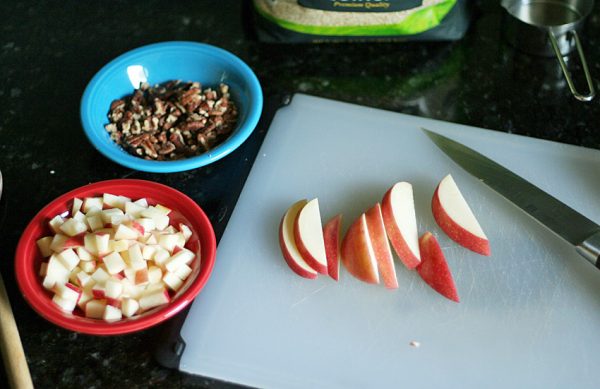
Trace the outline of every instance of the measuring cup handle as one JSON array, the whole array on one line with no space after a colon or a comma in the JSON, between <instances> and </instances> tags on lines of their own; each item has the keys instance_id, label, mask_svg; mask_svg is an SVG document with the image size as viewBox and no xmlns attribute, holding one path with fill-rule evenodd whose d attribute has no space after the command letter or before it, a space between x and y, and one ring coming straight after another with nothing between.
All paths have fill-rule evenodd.
<instances>
[{"instance_id":1,"label":"measuring cup handle","mask_svg":"<svg viewBox=\"0 0 600 389\"><path fill-rule=\"evenodd\" d=\"M560 51L556 37L552 31L549 32L549 36L552 47L560 64L561 68L571 92L575 98L581 101L591 101L595 95L595 90L594 86L583 51L577 32L573 30L567 32L567 34L572 34L574 37L577 50L584 72L588 87L588 94L582 94L577 91L571 78L571 76L563 59L563 57Z\"/></svg>"}]
</instances>

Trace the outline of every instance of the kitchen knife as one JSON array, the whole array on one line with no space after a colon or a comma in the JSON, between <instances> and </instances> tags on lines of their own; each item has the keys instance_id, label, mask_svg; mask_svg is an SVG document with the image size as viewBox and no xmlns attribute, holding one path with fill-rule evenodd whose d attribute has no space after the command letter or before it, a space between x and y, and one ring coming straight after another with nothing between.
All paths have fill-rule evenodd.
<instances>
[{"instance_id":1,"label":"kitchen knife","mask_svg":"<svg viewBox=\"0 0 600 389\"><path fill-rule=\"evenodd\" d=\"M444 153L465 170L514 204L565 240L575 246L577 252L594 265L600 269L600 226L529 182L502 166L472 149L437 133L421 128L425 133Z\"/></svg>"}]
</instances>

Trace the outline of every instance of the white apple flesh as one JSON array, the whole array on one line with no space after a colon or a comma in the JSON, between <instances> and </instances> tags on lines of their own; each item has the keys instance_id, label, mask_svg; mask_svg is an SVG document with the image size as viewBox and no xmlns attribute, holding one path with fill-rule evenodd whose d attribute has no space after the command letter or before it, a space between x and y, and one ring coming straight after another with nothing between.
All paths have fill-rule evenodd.
<instances>
[{"instance_id":1,"label":"white apple flesh","mask_svg":"<svg viewBox=\"0 0 600 389\"><path fill-rule=\"evenodd\" d=\"M130 317L134 316L137 312L139 308L139 304L136 299L128 298L127 298L122 300L121 306L122 314L126 317Z\"/></svg>"},{"instance_id":2,"label":"white apple flesh","mask_svg":"<svg viewBox=\"0 0 600 389\"><path fill-rule=\"evenodd\" d=\"M175 291L175 292L179 290L183 284L183 281L176 275L172 273L168 272L163 276L162 280L171 290Z\"/></svg>"},{"instance_id":3,"label":"white apple flesh","mask_svg":"<svg viewBox=\"0 0 600 389\"><path fill-rule=\"evenodd\" d=\"M163 276L163 272L162 271L159 267L155 266L152 266L148 268L148 280L150 284L154 284L160 282ZM183 266L188 266L184 264L183 264Z\"/></svg>"},{"instance_id":4,"label":"white apple flesh","mask_svg":"<svg viewBox=\"0 0 600 389\"><path fill-rule=\"evenodd\" d=\"M58 282L55 287L55 294L63 299L70 300L74 300L75 304L77 302L81 294L81 290L73 285L68 283L63 284Z\"/></svg>"},{"instance_id":5,"label":"white apple flesh","mask_svg":"<svg viewBox=\"0 0 600 389\"><path fill-rule=\"evenodd\" d=\"M451 175L448 175L441 180L435 192L432 201L432 212L435 219L442 230L453 240L464 247L482 255L489 256L490 252L489 242L479 223Z\"/></svg>"},{"instance_id":6,"label":"white apple flesh","mask_svg":"<svg viewBox=\"0 0 600 389\"><path fill-rule=\"evenodd\" d=\"M187 249L183 249L178 252L172 256L170 258L165 264L165 268L170 272L174 272L182 265L191 263L191 262L195 256L193 252Z\"/></svg>"},{"instance_id":7,"label":"white apple flesh","mask_svg":"<svg viewBox=\"0 0 600 389\"><path fill-rule=\"evenodd\" d=\"M97 215L93 215L91 216L86 216L86 222L89 227L92 231L96 231L102 229L104 226L104 224L101 217Z\"/></svg>"},{"instance_id":8,"label":"white apple flesh","mask_svg":"<svg viewBox=\"0 0 600 389\"><path fill-rule=\"evenodd\" d=\"M83 203L83 200L82 200L78 198L74 198L73 201L72 205L71 214L74 215L80 211Z\"/></svg>"},{"instance_id":9,"label":"white apple flesh","mask_svg":"<svg viewBox=\"0 0 600 389\"><path fill-rule=\"evenodd\" d=\"M307 264L319 273L323 274L327 274L327 260L323 235L323 229L320 214L318 199L315 198L304 205L300 210L296 218L294 225L294 239L298 250Z\"/></svg>"},{"instance_id":10,"label":"white apple flesh","mask_svg":"<svg viewBox=\"0 0 600 389\"><path fill-rule=\"evenodd\" d=\"M50 247L53 237L49 236L46 236L36 241L39 251L43 258L48 257L52 255L53 251Z\"/></svg>"},{"instance_id":11,"label":"white apple flesh","mask_svg":"<svg viewBox=\"0 0 600 389\"><path fill-rule=\"evenodd\" d=\"M283 256L289 267L297 274L305 278L313 279L317 277L318 273L306 262L298 250L294 237L294 224L297 216L301 208L308 202L305 200L300 200L291 206L285 213L281 221L279 228L279 241Z\"/></svg>"},{"instance_id":12,"label":"white apple flesh","mask_svg":"<svg viewBox=\"0 0 600 389\"><path fill-rule=\"evenodd\" d=\"M88 197L83 200L82 208L83 212L87 214L91 211L96 210L102 210L103 206L103 201L102 197Z\"/></svg>"},{"instance_id":13,"label":"white apple flesh","mask_svg":"<svg viewBox=\"0 0 600 389\"><path fill-rule=\"evenodd\" d=\"M72 237L82 233L86 232L88 227L85 223L74 218L70 218L60 225L59 229L68 236Z\"/></svg>"},{"instance_id":14,"label":"white apple flesh","mask_svg":"<svg viewBox=\"0 0 600 389\"><path fill-rule=\"evenodd\" d=\"M111 279L110 279L106 281L105 286L105 296L109 298L116 299L120 297L122 293L123 290L123 286L121 282L117 280Z\"/></svg>"},{"instance_id":15,"label":"white apple flesh","mask_svg":"<svg viewBox=\"0 0 600 389\"><path fill-rule=\"evenodd\" d=\"M95 249L97 254L100 255L104 255L109 253L110 251L109 243L110 239L110 235L111 234L98 232L94 235L95 237Z\"/></svg>"},{"instance_id":16,"label":"white apple flesh","mask_svg":"<svg viewBox=\"0 0 600 389\"><path fill-rule=\"evenodd\" d=\"M100 319L103 317L104 311L107 303L103 300L98 300L92 299L85 304L85 316L89 318Z\"/></svg>"},{"instance_id":17,"label":"white apple flesh","mask_svg":"<svg viewBox=\"0 0 600 389\"><path fill-rule=\"evenodd\" d=\"M104 263L109 274L113 275L118 273L124 270L126 266L125 262L121 256L118 252L113 252L103 258L103 263Z\"/></svg>"},{"instance_id":18,"label":"white apple flesh","mask_svg":"<svg viewBox=\"0 0 600 389\"><path fill-rule=\"evenodd\" d=\"M80 260L76 253L71 249L67 249L58 254L57 257L65 267L67 270L71 271L79 264Z\"/></svg>"},{"instance_id":19,"label":"white apple flesh","mask_svg":"<svg viewBox=\"0 0 600 389\"><path fill-rule=\"evenodd\" d=\"M43 281L43 285L45 289L51 290L57 283L62 284L66 283L68 281L70 273L68 269L63 265L56 255L52 255L49 260L47 266L46 270L46 274Z\"/></svg>"},{"instance_id":20,"label":"white apple flesh","mask_svg":"<svg viewBox=\"0 0 600 389\"><path fill-rule=\"evenodd\" d=\"M185 264L181 266L173 273L175 274L182 280L186 280L188 276L192 273L192 268Z\"/></svg>"},{"instance_id":21,"label":"white apple flesh","mask_svg":"<svg viewBox=\"0 0 600 389\"><path fill-rule=\"evenodd\" d=\"M170 301L170 298L168 292L159 290L153 293L144 296L140 298L139 303L141 310L147 310L159 306L166 304Z\"/></svg>"},{"instance_id":22,"label":"white apple flesh","mask_svg":"<svg viewBox=\"0 0 600 389\"><path fill-rule=\"evenodd\" d=\"M77 300L74 300L60 297L58 294L55 294L52 299L53 303L59 307L62 310L66 312L72 312L76 306L77 304Z\"/></svg>"},{"instance_id":23,"label":"white apple flesh","mask_svg":"<svg viewBox=\"0 0 600 389\"><path fill-rule=\"evenodd\" d=\"M143 206L135 203L136 202L126 202L124 208L125 214L130 216L134 218L136 218L140 217L142 212L146 207Z\"/></svg>"},{"instance_id":24,"label":"white apple flesh","mask_svg":"<svg viewBox=\"0 0 600 389\"><path fill-rule=\"evenodd\" d=\"M55 217L51 219L48 223L50 228L53 232L57 234L61 233L60 226L64 223L64 219L60 215L56 215Z\"/></svg>"},{"instance_id":25,"label":"white apple flesh","mask_svg":"<svg viewBox=\"0 0 600 389\"><path fill-rule=\"evenodd\" d=\"M111 305L106 305L103 314L103 320L111 322L120 320L122 317L122 313L120 309L115 307Z\"/></svg>"},{"instance_id":26,"label":"white apple flesh","mask_svg":"<svg viewBox=\"0 0 600 389\"><path fill-rule=\"evenodd\" d=\"M396 254L408 269L414 269L421 261L420 257L419 242L414 202L412 185L406 182L398 182L391 187L386 193L382 201L382 214L384 223L388 237Z\"/></svg>"}]
</instances>

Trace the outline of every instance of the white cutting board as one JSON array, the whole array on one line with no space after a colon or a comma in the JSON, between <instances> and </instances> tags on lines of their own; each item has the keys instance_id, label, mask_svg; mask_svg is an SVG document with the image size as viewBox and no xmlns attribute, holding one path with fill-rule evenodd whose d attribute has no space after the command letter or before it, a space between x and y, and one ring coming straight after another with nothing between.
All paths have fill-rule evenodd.
<instances>
[{"instance_id":1,"label":"white cutting board","mask_svg":"<svg viewBox=\"0 0 600 389\"><path fill-rule=\"evenodd\" d=\"M578 255L574 249L455 165L418 129L422 126L446 135L473 148L503 164L597 222L600 222L600 152L593 150L379 110L297 94L290 105L277 112L219 245L216 264L211 279L192 307L181 333L187 345L180 363L180 370L252 386L279 388L336 388L395 387L418 388L600 388L600 272ZM278 243L278 225L286 208L299 199L318 197L324 221L338 213L344 214L344 226L381 198L388 187L401 179L413 183L420 233L433 230L441 243L462 300L458 305L433 291L412 271L395 261L400 288L392 291L356 280L342 267L339 283L323 276L315 280L303 279L291 271L283 260ZM490 240L492 257L481 257L451 242L436 225L430 210L431 195L440 179L448 173L453 174Z\"/></svg>"}]
</instances>

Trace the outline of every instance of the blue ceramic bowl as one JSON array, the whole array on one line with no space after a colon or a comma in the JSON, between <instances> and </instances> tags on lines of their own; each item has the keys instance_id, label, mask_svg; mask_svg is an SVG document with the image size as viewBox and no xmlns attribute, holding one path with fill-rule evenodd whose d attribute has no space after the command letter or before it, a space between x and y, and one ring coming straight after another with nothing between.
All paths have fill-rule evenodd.
<instances>
[{"instance_id":1,"label":"blue ceramic bowl","mask_svg":"<svg viewBox=\"0 0 600 389\"><path fill-rule=\"evenodd\" d=\"M113 161L127 167L141 171L165 173L183 171L207 165L229 154L244 142L255 128L262 110L263 98L259 81L253 72L244 62L234 55L222 49L206 44L190 42L165 42L145 46L132 50L118 57L103 67L90 81L82 97L80 115L85 134L97 150ZM231 97L238 107L239 114L237 126L227 139L210 151L195 157L173 161L151 161L136 157L128 153L113 141L104 127L108 122L107 115L112 101L130 94L139 86L140 81L147 81L153 86L170 80L197 81L204 86L216 86L220 83L229 84Z\"/></svg>"}]
</instances>

